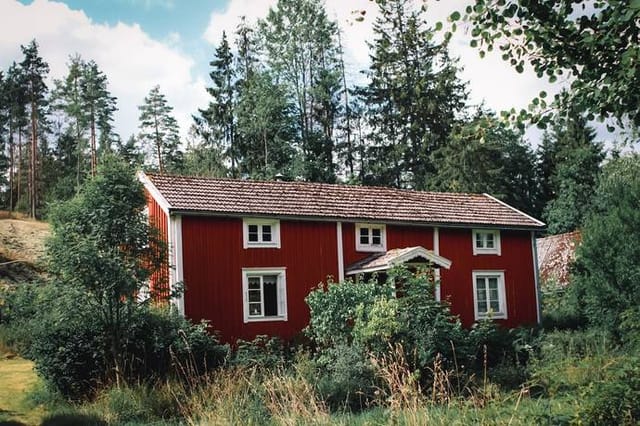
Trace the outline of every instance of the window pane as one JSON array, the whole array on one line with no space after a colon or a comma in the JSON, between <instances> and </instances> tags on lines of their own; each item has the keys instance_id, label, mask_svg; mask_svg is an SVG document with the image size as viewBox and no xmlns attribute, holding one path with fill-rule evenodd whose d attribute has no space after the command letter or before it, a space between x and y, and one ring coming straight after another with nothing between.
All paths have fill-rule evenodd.
<instances>
[{"instance_id":1,"label":"window pane","mask_svg":"<svg viewBox=\"0 0 640 426\"><path fill-rule=\"evenodd\" d=\"M258 225L248 225L248 241L253 242L258 242Z\"/></svg>"},{"instance_id":2,"label":"window pane","mask_svg":"<svg viewBox=\"0 0 640 426\"><path fill-rule=\"evenodd\" d=\"M498 287L498 278L496 277L490 277L488 278L489 288L492 289L497 289Z\"/></svg>"},{"instance_id":3,"label":"window pane","mask_svg":"<svg viewBox=\"0 0 640 426\"><path fill-rule=\"evenodd\" d=\"M260 289L260 277L259 277L253 276L255 277L248 277L248 286L250 290L253 289Z\"/></svg>"},{"instance_id":4,"label":"window pane","mask_svg":"<svg viewBox=\"0 0 640 426\"><path fill-rule=\"evenodd\" d=\"M381 245L381 229L374 228L371 230L372 238L372 244L375 245Z\"/></svg>"},{"instance_id":5,"label":"window pane","mask_svg":"<svg viewBox=\"0 0 640 426\"><path fill-rule=\"evenodd\" d=\"M477 248L482 248L484 247L483 240L483 234L479 232L477 233L476 234L476 239L475 243Z\"/></svg>"},{"instance_id":6,"label":"window pane","mask_svg":"<svg viewBox=\"0 0 640 426\"><path fill-rule=\"evenodd\" d=\"M486 235L485 233L486 241L485 247L488 248L494 248L494 234L492 233L487 233Z\"/></svg>"},{"instance_id":7,"label":"window pane","mask_svg":"<svg viewBox=\"0 0 640 426\"><path fill-rule=\"evenodd\" d=\"M367 228L360 228L360 244L364 245L368 245L369 243L369 229Z\"/></svg>"},{"instance_id":8,"label":"window pane","mask_svg":"<svg viewBox=\"0 0 640 426\"><path fill-rule=\"evenodd\" d=\"M262 228L262 241L265 242L271 242L272 240L272 236L271 225L263 225Z\"/></svg>"},{"instance_id":9,"label":"window pane","mask_svg":"<svg viewBox=\"0 0 640 426\"><path fill-rule=\"evenodd\" d=\"M249 290L248 294L249 302L261 302L261 291L259 290Z\"/></svg>"},{"instance_id":10,"label":"window pane","mask_svg":"<svg viewBox=\"0 0 640 426\"><path fill-rule=\"evenodd\" d=\"M261 311L261 303L249 303L249 315L254 316L259 316L262 314Z\"/></svg>"},{"instance_id":11,"label":"window pane","mask_svg":"<svg viewBox=\"0 0 640 426\"><path fill-rule=\"evenodd\" d=\"M264 305L265 307L265 316L278 316L278 307L277 276L275 275L263 276Z\"/></svg>"},{"instance_id":12,"label":"window pane","mask_svg":"<svg viewBox=\"0 0 640 426\"><path fill-rule=\"evenodd\" d=\"M498 301L499 299L498 293L498 289L490 288L489 296L491 301Z\"/></svg>"},{"instance_id":13,"label":"window pane","mask_svg":"<svg viewBox=\"0 0 640 426\"><path fill-rule=\"evenodd\" d=\"M497 301L492 300L490 303L491 310L496 313L500 312L499 302L496 300Z\"/></svg>"}]
</instances>

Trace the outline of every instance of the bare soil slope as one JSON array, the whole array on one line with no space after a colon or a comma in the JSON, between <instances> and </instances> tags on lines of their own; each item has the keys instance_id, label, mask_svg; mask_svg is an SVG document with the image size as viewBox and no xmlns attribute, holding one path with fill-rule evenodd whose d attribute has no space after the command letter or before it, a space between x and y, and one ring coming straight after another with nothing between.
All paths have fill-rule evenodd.
<instances>
[{"instance_id":1,"label":"bare soil slope","mask_svg":"<svg viewBox=\"0 0 640 426\"><path fill-rule=\"evenodd\" d=\"M50 229L47 223L33 220L5 218L0 218L0 285L13 285L18 283L32 280L38 277L43 271L42 261L45 250L45 242L50 233Z\"/></svg>"}]
</instances>

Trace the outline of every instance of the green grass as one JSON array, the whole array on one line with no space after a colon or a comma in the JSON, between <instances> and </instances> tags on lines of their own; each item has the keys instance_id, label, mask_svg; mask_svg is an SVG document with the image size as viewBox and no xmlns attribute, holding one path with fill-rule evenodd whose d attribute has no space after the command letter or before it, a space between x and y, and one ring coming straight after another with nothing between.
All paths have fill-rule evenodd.
<instances>
[{"instance_id":1,"label":"green grass","mask_svg":"<svg viewBox=\"0 0 640 426\"><path fill-rule=\"evenodd\" d=\"M39 385L39 380L33 368L33 363L19 357L4 353L0 353L0 421L6 422L14 421L30 425L40 424L46 412L42 405L35 405L27 397L29 391Z\"/></svg>"}]
</instances>

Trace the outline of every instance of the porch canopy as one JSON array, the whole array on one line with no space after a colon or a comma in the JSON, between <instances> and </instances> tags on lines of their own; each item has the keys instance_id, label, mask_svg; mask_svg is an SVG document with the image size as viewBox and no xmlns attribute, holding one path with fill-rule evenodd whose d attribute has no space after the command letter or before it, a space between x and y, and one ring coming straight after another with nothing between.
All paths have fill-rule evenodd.
<instances>
[{"instance_id":1,"label":"porch canopy","mask_svg":"<svg viewBox=\"0 0 640 426\"><path fill-rule=\"evenodd\" d=\"M408 266L423 266L432 265L432 267L449 269L452 263L450 260L436 254L431 251L419 246L396 249L373 254L360 261L354 263L346 268L345 273L347 275L367 274L377 272L386 271L397 265L404 264Z\"/></svg>"}]
</instances>

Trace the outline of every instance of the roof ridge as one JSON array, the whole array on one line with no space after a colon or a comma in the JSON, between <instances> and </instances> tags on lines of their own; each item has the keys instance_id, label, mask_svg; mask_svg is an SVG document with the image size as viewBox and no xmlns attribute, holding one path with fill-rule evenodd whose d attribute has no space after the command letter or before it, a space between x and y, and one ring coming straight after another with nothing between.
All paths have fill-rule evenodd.
<instances>
[{"instance_id":1,"label":"roof ridge","mask_svg":"<svg viewBox=\"0 0 640 426\"><path fill-rule=\"evenodd\" d=\"M417 194L422 195L426 194L441 195L448 195L457 197L464 196L470 196L483 197L488 194L468 192L436 191L434 190L423 190L408 188L399 188L387 186L375 185L352 184L343 182L332 183L307 181L284 181L260 179L246 179L226 177L200 176L152 172L142 172L149 177L168 178L191 179L209 181L233 182L242 183L242 182L275 185L299 185L324 187L357 188L363 188L369 190L396 192L401 192L407 194Z\"/></svg>"}]
</instances>

